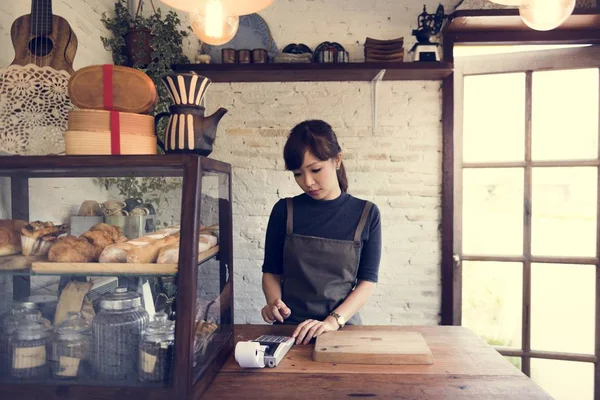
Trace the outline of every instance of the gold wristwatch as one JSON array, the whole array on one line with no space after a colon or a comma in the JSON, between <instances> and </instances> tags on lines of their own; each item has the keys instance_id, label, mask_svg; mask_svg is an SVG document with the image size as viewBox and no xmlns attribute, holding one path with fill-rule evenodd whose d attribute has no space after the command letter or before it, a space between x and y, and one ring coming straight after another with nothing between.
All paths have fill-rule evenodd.
<instances>
[{"instance_id":1,"label":"gold wristwatch","mask_svg":"<svg viewBox=\"0 0 600 400\"><path fill-rule=\"evenodd\" d=\"M335 318L337 323L338 324L340 329L344 327L346 323L346 321L344 317L340 315L335 312L331 312L329 315Z\"/></svg>"}]
</instances>

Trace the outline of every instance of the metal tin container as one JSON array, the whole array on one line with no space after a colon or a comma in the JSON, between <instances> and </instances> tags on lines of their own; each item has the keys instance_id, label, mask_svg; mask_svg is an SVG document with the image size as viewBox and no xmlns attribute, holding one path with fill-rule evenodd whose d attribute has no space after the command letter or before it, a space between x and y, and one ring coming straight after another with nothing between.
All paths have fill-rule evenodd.
<instances>
[{"instance_id":1,"label":"metal tin container","mask_svg":"<svg viewBox=\"0 0 600 400\"><path fill-rule=\"evenodd\" d=\"M49 373L48 360L48 356L51 351L51 343L50 339L52 328L50 322L42 317L40 311L30 311L25 314L24 317L18 320L15 335L9 340L10 346L10 351L12 362L10 371L10 375L15 378L40 378L47 377Z\"/></svg>"},{"instance_id":2,"label":"metal tin container","mask_svg":"<svg viewBox=\"0 0 600 400\"><path fill-rule=\"evenodd\" d=\"M141 306L141 295L135 292L128 292L126 288L117 288L114 293L104 296L99 303L99 310L92 323L92 368L99 378L104 378L114 380L135 380L137 375L138 350L142 332L148 323L149 318L148 314Z\"/></svg>"},{"instance_id":3,"label":"metal tin container","mask_svg":"<svg viewBox=\"0 0 600 400\"><path fill-rule=\"evenodd\" d=\"M175 322L168 320L167 314L163 312L155 313L153 321L149 323L142 335L142 339L140 346L138 365L138 374L141 381L155 382L162 381L168 384L173 359L174 337Z\"/></svg>"},{"instance_id":4,"label":"metal tin container","mask_svg":"<svg viewBox=\"0 0 600 400\"><path fill-rule=\"evenodd\" d=\"M57 379L72 379L83 376L87 366L88 353L91 334L91 327L89 322L80 316L82 315L77 312L69 312L65 320L56 327L54 336L52 342L51 360L50 364L53 377Z\"/></svg>"}]
</instances>

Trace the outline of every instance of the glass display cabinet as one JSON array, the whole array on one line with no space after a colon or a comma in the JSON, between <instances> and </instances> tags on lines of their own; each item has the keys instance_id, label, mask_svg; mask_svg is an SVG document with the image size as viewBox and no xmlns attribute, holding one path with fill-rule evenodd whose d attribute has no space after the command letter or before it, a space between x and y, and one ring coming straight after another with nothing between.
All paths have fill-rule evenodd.
<instances>
[{"instance_id":1,"label":"glass display cabinet","mask_svg":"<svg viewBox=\"0 0 600 400\"><path fill-rule=\"evenodd\" d=\"M0 391L2 398L19 399L50 398L73 399L199 399L233 350L233 325L231 165L211 159L192 155L165 155L158 156L0 156Z\"/></svg>"}]
</instances>

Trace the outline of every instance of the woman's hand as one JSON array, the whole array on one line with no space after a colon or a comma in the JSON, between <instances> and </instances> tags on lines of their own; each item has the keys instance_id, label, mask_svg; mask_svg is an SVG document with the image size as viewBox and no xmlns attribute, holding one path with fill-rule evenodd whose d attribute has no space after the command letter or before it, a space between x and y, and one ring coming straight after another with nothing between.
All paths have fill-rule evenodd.
<instances>
[{"instance_id":1,"label":"woman's hand","mask_svg":"<svg viewBox=\"0 0 600 400\"><path fill-rule=\"evenodd\" d=\"M281 299L275 299L274 301L268 304L261 309L261 314L265 322L270 323L277 321L282 322L291 315L291 311Z\"/></svg>"},{"instance_id":2,"label":"woman's hand","mask_svg":"<svg viewBox=\"0 0 600 400\"><path fill-rule=\"evenodd\" d=\"M333 317L328 316L325 320L321 321L309 319L304 321L298 325L292 335L292 337L296 338L296 344L308 344L312 339L326 332L335 331L339 329L337 322Z\"/></svg>"}]
</instances>

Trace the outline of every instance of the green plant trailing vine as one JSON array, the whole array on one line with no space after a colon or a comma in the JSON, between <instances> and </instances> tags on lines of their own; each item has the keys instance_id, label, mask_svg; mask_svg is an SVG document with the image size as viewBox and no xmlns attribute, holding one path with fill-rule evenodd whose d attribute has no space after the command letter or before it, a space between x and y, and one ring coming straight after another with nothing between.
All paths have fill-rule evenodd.
<instances>
[{"instance_id":1,"label":"green plant trailing vine","mask_svg":"<svg viewBox=\"0 0 600 400\"><path fill-rule=\"evenodd\" d=\"M103 12L101 20L108 31L112 33L112 37L100 37L105 48L112 52L113 61L115 65L128 66L142 70L153 80L158 92L158 103L153 113L168 111L170 103L169 94L161 80L165 75L171 72L171 65L191 63L183 53L182 49L183 39L189 36L189 30L180 29L180 20L176 12L170 11L163 15L160 8L148 16L144 16L137 12L133 18L127 6L127 0L118 0L114 5L114 17L109 17ZM142 65L139 61L132 65L127 56L125 38L128 32L133 29L142 30L146 29L150 31L151 61L146 65ZM136 55L140 50L136 44ZM162 133L165 129L159 129L157 133Z\"/></svg>"},{"instance_id":2,"label":"green plant trailing vine","mask_svg":"<svg viewBox=\"0 0 600 400\"><path fill-rule=\"evenodd\" d=\"M180 20L177 14L171 10L164 15L159 7L150 16L144 16L139 12L132 16L127 4L127 0L118 0L114 7L114 16L110 17L103 13L101 20L107 30L112 33L112 37L100 37L105 49L112 52L113 61L115 65L132 67L143 71L151 78L155 85L158 93L158 101L153 114L168 111L171 101L168 91L162 82L162 78L171 71L171 64L183 64L190 63L189 59L183 54L182 48L184 38L189 37L189 30L180 29ZM170 192L181 188L181 180L161 177L137 178L132 177L96 179L96 183L106 189L115 188L124 199L133 198L142 198L144 202L153 204L158 214L164 202L166 194ZM146 66L137 60L134 64L127 56L126 45L126 37L129 32L134 30L142 31L147 30L150 34L149 42L151 50L150 61ZM134 56L140 61L143 50L143 43L134 41ZM157 133L163 140L166 120L162 119L162 125L157 129Z\"/></svg>"}]
</instances>

